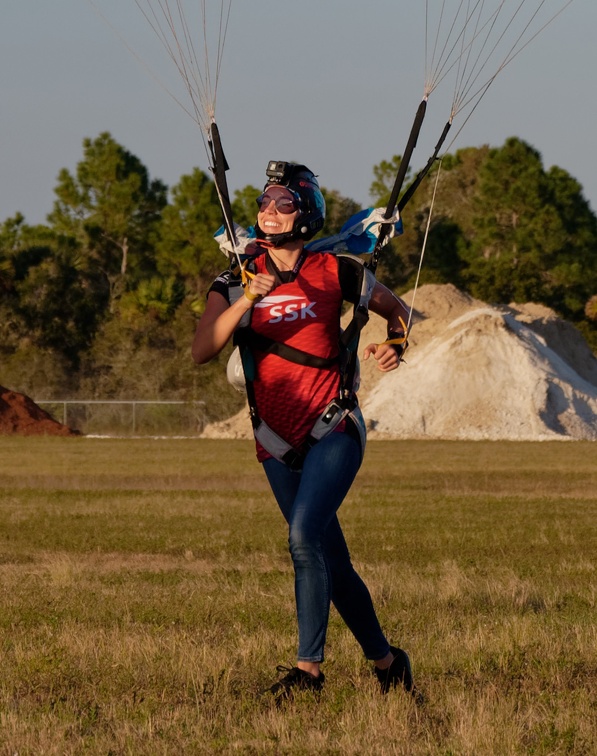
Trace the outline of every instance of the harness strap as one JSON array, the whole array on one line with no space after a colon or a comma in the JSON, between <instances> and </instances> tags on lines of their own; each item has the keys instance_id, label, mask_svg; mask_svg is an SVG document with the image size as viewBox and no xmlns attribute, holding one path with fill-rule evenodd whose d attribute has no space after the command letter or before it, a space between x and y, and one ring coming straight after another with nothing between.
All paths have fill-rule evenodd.
<instances>
[{"instance_id":1,"label":"harness strap","mask_svg":"<svg viewBox=\"0 0 597 756\"><path fill-rule=\"evenodd\" d=\"M238 331L237 342L240 346L250 348L255 348L260 351L269 354L274 354L296 364L322 369L327 369L339 363L338 356L331 358L325 358L314 355L298 349L281 342L278 342L264 335L258 333L249 328L244 328Z\"/></svg>"},{"instance_id":2,"label":"harness strap","mask_svg":"<svg viewBox=\"0 0 597 756\"><path fill-rule=\"evenodd\" d=\"M304 455L289 444L269 427L265 421L260 420L254 430L254 436L264 449L276 459L284 463L292 470L300 470L304 459Z\"/></svg>"},{"instance_id":3,"label":"harness strap","mask_svg":"<svg viewBox=\"0 0 597 756\"><path fill-rule=\"evenodd\" d=\"M354 385L358 362L358 346L361 332L369 320L369 303L376 281L374 273L365 265L363 259L347 254L336 255L349 261L356 266L361 277L360 285L359 298L353 309L353 316L347 327L341 335L340 340L344 349L343 362L341 366L341 396L346 400L354 394Z\"/></svg>"},{"instance_id":4,"label":"harness strap","mask_svg":"<svg viewBox=\"0 0 597 756\"><path fill-rule=\"evenodd\" d=\"M364 455L366 440L366 430L364 420L360 409L355 401L351 406L347 406L345 402L334 400L329 403L315 423L301 450L294 448L267 425L265 421L257 418L257 423L254 427L254 436L264 449L276 459L284 463L291 469L297 471L301 470L305 458L308 452L316 443L335 431L339 424L343 421L353 424L354 432L350 434L361 444L361 459Z\"/></svg>"},{"instance_id":5,"label":"harness strap","mask_svg":"<svg viewBox=\"0 0 597 756\"><path fill-rule=\"evenodd\" d=\"M317 442L335 430L344 419L356 429L354 435L360 441L361 453L364 454L366 439L366 427L354 392L354 382L358 361L358 345L361 331L369 320L368 304L375 284L375 275L360 258L348 254L339 254L338 257L350 259L357 268L360 278L359 299L355 304L351 321L340 337L341 353L333 358L322 358L274 340L252 330L248 322L241 323L235 334L234 343L239 347L243 366L248 403L255 438L268 453L294 470L300 470L307 452ZM318 419L305 442L303 450L297 450L271 429L259 416L254 390L255 368L252 353L252 348L270 354L275 354L293 363L325 370L339 363L340 369L340 398L329 403ZM241 280L234 297L242 296L243 289L254 275L245 263L240 272Z\"/></svg>"}]
</instances>

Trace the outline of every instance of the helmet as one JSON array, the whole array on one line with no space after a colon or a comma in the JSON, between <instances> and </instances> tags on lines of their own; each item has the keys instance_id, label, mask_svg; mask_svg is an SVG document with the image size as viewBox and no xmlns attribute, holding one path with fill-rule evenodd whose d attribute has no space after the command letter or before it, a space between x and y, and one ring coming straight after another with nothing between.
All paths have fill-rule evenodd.
<instances>
[{"instance_id":1,"label":"helmet","mask_svg":"<svg viewBox=\"0 0 597 756\"><path fill-rule=\"evenodd\" d=\"M285 187L293 193L299 206L299 213L292 230L286 233L278 234L266 234L256 222L255 229L257 238L279 245L297 239L309 240L323 227L325 219L325 201L317 180L314 174L304 165L279 161L270 161L266 170L268 180L263 191L274 184Z\"/></svg>"}]
</instances>

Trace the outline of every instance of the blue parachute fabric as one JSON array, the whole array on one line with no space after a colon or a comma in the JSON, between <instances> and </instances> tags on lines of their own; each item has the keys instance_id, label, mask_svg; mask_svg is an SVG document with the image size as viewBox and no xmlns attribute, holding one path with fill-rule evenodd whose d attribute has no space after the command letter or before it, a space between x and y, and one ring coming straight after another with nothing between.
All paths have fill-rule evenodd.
<instances>
[{"instance_id":1,"label":"blue parachute fabric","mask_svg":"<svg viewBox=\"0 0 597 756\"><path fill-rule=\"evenodd\" d=\"M381 209L367 208L350 217L345 223L338 234L311 242L305 246L311 251L329 251L333 253L347 253L358 255L371 254L375 247L381 229L383 218ZM401 218L391 218L393 229L387 238L403 234L403 226Z\"/></svg>"},{"instance_id":2,"label":"blue parachute fabric","mask_svg":"<svg viewBox=\"0 0 597 756\"><path fill-rule=\"evenodd\" d=\"M403 228L402 219L397 214L386 221L383 208L367 208L351 216L345 223L338 234L309 242L305 247L310 251L326 251L334 254L345 253L360 255L370 254L374 251L382 226L391 224L391 229L384 243L394 236L403 234ZM214 235L222 250L229 255L234 250L242 262L254 253L253 244L256 238L255 228L251 225L247 230L235 223L235 231L237 238L237 244L235 251L227 238L225 227L221 226Z\"/></svg>"},{"instance_id":3,"label":"blue parachute fabric","mask_svg":"<svg viewBox=\"0 0 597 756\"><path fill-rule=\"evenodd\" d=\"M228 238L225 226L223 225L214 233L213 237L218 243L222 251L229 256L234 253L241 262L242 262L254 255L254 248L252 252L246 252L247 248L251 248L256 239L256 232L254 226L250 226L246 229L235 223L234 228L237 239L237 244L234 248Z\"/></svg>"}]
</instances>

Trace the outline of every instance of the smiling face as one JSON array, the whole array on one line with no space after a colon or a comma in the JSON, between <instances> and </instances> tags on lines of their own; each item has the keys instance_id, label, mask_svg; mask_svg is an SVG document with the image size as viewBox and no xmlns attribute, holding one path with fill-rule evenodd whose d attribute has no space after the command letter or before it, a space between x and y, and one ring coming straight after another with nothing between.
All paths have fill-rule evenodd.
<instances>
[{"instance_id":1,"label":"smiling face","mask_svg":"<svg viewBox=\"0 0 597 756\"><path fill-rule=\"evenodd\" d=\"M292 231L297 217L298 211L294 195L286 187L272 186L267 188L263 195L259 199L258 225L266 235L288 233Z\"/></svg>"}]
</instances>

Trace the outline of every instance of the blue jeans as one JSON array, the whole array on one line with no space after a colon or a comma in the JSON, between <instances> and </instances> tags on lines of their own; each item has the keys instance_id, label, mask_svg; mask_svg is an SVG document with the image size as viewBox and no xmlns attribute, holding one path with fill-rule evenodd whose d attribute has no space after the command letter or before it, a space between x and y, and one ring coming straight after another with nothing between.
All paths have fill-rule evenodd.
<instances>
[{"instance_id":1,"label":"blue jeans","mask_svg":"<svg viewBox=\"0 0 597 756\"><path fill-rule=\"evenodd\" d=\"M358 442L344 432L333 432L313 446L306 456L302 471L294 471L273 458L263 462L264 469L280 508L289 526L289 546L295 573L295 591L299 636L298 661L321 662L324 658L324 650L331 600L362 648L367 659L376 660L384 658L391 648L380 627L368 589L353 567L345 540L336 513L348 492L360 466L361 454Z\"/></svg>"}]
</instances>

